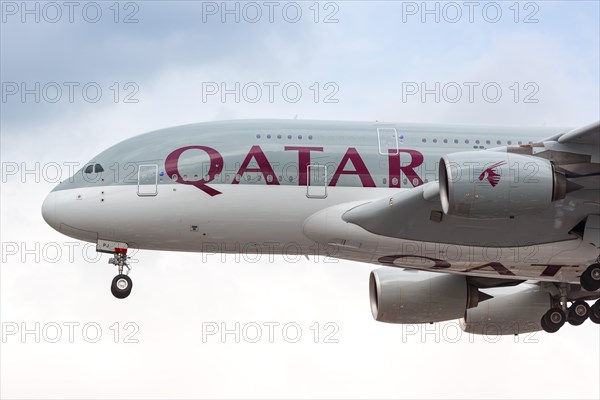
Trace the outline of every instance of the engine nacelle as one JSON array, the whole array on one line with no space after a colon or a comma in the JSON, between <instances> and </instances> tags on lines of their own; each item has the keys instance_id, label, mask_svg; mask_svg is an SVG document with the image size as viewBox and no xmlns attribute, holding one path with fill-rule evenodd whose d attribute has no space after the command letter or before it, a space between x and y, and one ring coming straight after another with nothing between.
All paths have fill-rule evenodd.
<instances>
[{"instance_id":1,"label":"engine nacelle","mask_svg":"<svg viewBox=\"0 0 600 400\"><path fill-rule=\"evenodd\" d=\"M548 206L551 202L565 198L567 183L565 176L555 170L551 162L542 158L510 153L486 151L475 151L449 154L441 158L439 169L440 198L444 213L457 216L473 218L506 218L542 209Z\"/></svg>"},{"instance_id":2,"label":"engine nacelle","mask_svg":"<svg viewBox=\"0 0 600 400\"><path fill-rule=\"evenodd\" d=\"M381 268L371 272L369 286L371 308L374 319L381 322L410 324L415 323L429 323L456 319L464 317L466 309L477 305L479 297L478 289L468 284L465 276L445 274L430 279L407 280L407 273L396 268Z\"/></svg>"},{"instance_id":3,"label":"engine nacelle","mask_svg":"<svg viewBox=\"0 0 600 400\"><path fill-rule=\"evenodd\" d=\"M535 289L494 297L480 304L475 308L467 310L464 318L460 321L462 330L469 333L487 335L505 335L532 332L543 330L540 324L542 316L551 308L552 301L549 292Z\"/></svg>"}]
</instances>

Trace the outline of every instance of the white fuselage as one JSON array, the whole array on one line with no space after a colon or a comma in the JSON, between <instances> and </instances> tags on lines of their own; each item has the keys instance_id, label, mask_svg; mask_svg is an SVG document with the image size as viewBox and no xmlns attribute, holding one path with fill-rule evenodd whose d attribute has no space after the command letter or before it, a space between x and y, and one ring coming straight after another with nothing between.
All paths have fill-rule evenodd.
<instances>
[{"instance_id":1,"label":"white fuselage","mask_svg":"<svg viewBox=\"0 0 600 400\"><path fill-rule=\"evenodd\" d=\"M44 206L63 211L46 220L61 232L80 239L94 242L98 239L119 239L133 248L160 250L217 253L251 253L265 256L278 254L333 257L377 264L380 257L391 254L408 254L415 255L397 261L396 265L421 269L437 269L431 259L446 260L450 265L447 271L478 276L501 276L505 278L576 282L578 276L587 264L597 256L597 250L578 240L573 240L533 246L494 248L414 241L391 238L373 234L355 225L341 221L340 215L350 207L396 193L398 189L376 188L368 189L347 187L327 188L327 198L307 198L306 188L290 186L214 185L224 195L216 202L190 185L161 185L157 196L139 197L136 186L102 186L51 192ZM329 231L345 230L350 240L329 235ZM563 267L550 274L547 265L558 265ZM501 265L515 275L505 276L497 265Z\"/></svg>"}]
</instances>

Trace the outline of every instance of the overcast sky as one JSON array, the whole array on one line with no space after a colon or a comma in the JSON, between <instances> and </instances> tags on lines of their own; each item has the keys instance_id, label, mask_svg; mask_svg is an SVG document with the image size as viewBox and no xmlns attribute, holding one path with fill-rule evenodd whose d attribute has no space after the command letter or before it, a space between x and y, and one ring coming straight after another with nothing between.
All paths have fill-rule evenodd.
<instances>
[{"instance_id":1,"label":"overcast sky","mask_svg":"<svg viewBox=\"0 0 600 400\"><path fill-rule=\"evenodd\" d=\"M72 8L59 3L1 1L1 155L2 159L0 309L3 330L0 357L0 395L4 398L263 398L267 397L436 398L446 397L599 398L600 328L589 321L577 328L566 324L557 335L541 333L516 337L475 337L459 332L457 322L413 327L377 323L372 319L368 299L368 276L373 266L341 261L244 257L144 251L135 254L133 294L125 301L114 300L108 288L116 270L90 246L57 233L44 222L39 211L44 198L60 178L68 178L69 165L82 165L106 148L138 133L186 123L239 118L283 118L578 127L600 119L599 3L592 1L505 2L445 3L427 2L428 15L420 2L274 2L272 7L259 3L227 3L227 14L221 2L74 2ZM210 91L235 88L239 83L240 98ZM222 327L235 331L236 323L242 335L238 344L233 332L221 338ZM299 97L282 90L283 86L302 89ZM483 87L500 88L501 94L483 91ZM252 344L258 325L263 336ZM422 98L421 88L433 91ZM267 85L275 87L271 100ZM298 327L303 335L294 342Z\"/></svg>"}]
</instances>

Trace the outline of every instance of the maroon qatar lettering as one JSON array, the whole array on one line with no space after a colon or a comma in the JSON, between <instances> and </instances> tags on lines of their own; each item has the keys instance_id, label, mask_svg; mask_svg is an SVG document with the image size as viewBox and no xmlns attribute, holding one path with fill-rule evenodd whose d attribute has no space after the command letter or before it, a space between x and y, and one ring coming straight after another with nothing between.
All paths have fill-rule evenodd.
<instances>
[{"instance_id":1,"label":"maroon qatar lettering","mask_svg":"<svg viewBox=\"0 0 600 400\"><path fill-rule=\"evenodd\" d=\"M498 262L490 262L485 264L471 268L466 269L465 272L472 272L470 271L485 269L490 268L500 275L508 276L512 276L516 275L502 264Z\"/></svg>"},{"instance_id":2,"label":"maroon qatar lettering","mask_svg":"<svg viewBox=\"0 0 600 400\"><path fill-rule=\"evenodd\" d=\"M412 254L399 254L395 255L382 256L378 260L379 263L396 267L403 265L403 260L414 258L432 261L432 265L425 267L425 269L433 270L446 269L450 268L455 269L459 272L467 273L473 271L487 270L502 276L514 276L516 275L500 262L491 262L463 269L458 266L454 266L448 261L431 257ZM568 266L566 265L530 264L533 266L543 266L547 267L541 272L539 276L548 277L553 277L564 267Z\"/></svg>"},{"instance_id":3,"label":"maroon qatar lettering","mask_svg":"<svg viewBox=\"0 0 600 400\"><path fill-rule=\"evenodd\" d=\"M540 276L550 277L554 277L563 267L568 267L568 265L562 265L542 264L532 264L532 266L542 266L546 267ZM571 266L574 267L576 266Z\"/></svg>"},{"instance_id":4,"label":"maroon qatar lettering","mask_svg":"<svg viewBox=\"0 0 600 400\"><path fill-rule=\"evenodd\" d=\"M402 265L402 259L407 258L417 258L433 262L433 265L427 268L436 270L439 269L446 269L451 267L451 264L447 261L435 258L425 256L406 254L401 254L397 255L393 255L380 257L378 260L380 263L395 266Z\"/></svg>"},{"instance_id":5,"label":"maroon qatar lettering","mask_svg":"<svg viewBox=\"0 0 600 400\"><path fill-rule=\"evenodd\" d=\"M262 173L263 176L267 185L280 185L272 167L261 148L257 144L250 149L248 154L244 160L232 182L232 184L239 184L242 175L246 172L257 172ZM255 158L258 168L249 168L249 163Z\"/></svg>"},{"instance_id":6,"label":"maroon qatar lettering","mask_svg":"<svg viewBox=\"0 0 600 400\"><path fill-rule=\"evenodd\" d=\"M211 147L203 146L187 146L175 150L168 155L165 161L165 170L168 176L172 178L175 177L177 183L190 185L194 186L212 196L215 196L222 193L219 191L206 185L206 184L214 180L216 175L220 174L223 168L223 159L220 153ZM193 149L202 150L208 154L210 159L210 165L207 178L194 181L187 180L180 174L178 165L179 159L184 152Z\"/></svg>"},{"instance_id":7,"label":"maroon qatar lettering","mask_svg":"<svg viewBox=\"0 0 600 400\"><path fill-rule=\"evenodd\" d=\"M375 183L370 174L363 160L355 148L349 148L343 157L331 180L329 186L336 186L337 183L341 175L358 175L363 187L376 187ZM349 160L354 165L354 170L346 170L345 168Z\"/></svg>"},{"instance_id":8,"label":"maroon qatar lettering","mask_svg":"<svg viewBox=\"0 0 600 400\"><path fill-rule=\"evenodd\" d=\"M292 146L285 146L283 151L298 151L298 160L299 176L298 180L300 186L306 186L308 183L308 167L311 161L310 156L310 151L317 151L322 152L324 148L320 147L314 147Z\"/></svg>"},{"instance_id":9,"label":"maroon qatar lettering","mask_svg":"<svg viewBox=\"0 0 600 400\"><path fill-rule=\"evenodd\" d=\"M409 182L414 186L419 186L423 184L423 180L419 176L414 169L422 165L424 160L423 154L415 150L399 149L396 153L396 149L390 149L388 154L389 176L389 188L401 188L401 172L407 177ZM410 155L411 159L410 163L405 166L401 166L401 154L404 153Z\"/></svg>"},{"instance_id":10,"label":"maroon qatar lettering","mask_svg":"<svg viewBox=\"0 0 600 400\"><path fill-rule=\"evenodd\" d=\"M168 154L165 161L165 170L167 175L178 183L193 186L212 196L223 193L208 185L219 177L223 178L224 161L223 156L216 149L206 146L192 145L179 148ZM422 185L423 181L415 170L424 163L423 154L415 150L401 149L397 152L390 150L388 156L389 188L399 188L402 175L406 176L414 186ZM241 184L241 178L245 173L254 172L262 174L267 185L281 185L278 177L266 154L259 145L253 145L245 156L236 174L230 184ZM363 187L376 187L375 181L363 159L356 148L350 146L342 157L330 181L328 186L336 186L343 175L353 175L358 177ZM199 150L205 152L209 157L209 164L208 172L201 180L188 180L186 175L182 175L179 170L179 162L182 154L190 150ZM308 167L311 163L311 155L316 152L324 152L324 147L298 146L284 146L283 151L297 151L298 179L298 186L305 186L309 184ZM406 155L410 156L410 162L406 163L403 158ZM407 165L402 165L402 160ZM224 183L221 178L220 183Z\"/></svg>"}]
</instances>

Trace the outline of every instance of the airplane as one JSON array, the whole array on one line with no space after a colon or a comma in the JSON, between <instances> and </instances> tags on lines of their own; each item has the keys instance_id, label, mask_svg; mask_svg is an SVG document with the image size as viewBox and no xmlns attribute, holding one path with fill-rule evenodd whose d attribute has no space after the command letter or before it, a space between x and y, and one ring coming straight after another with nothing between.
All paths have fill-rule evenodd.
<instances>
[{"instance_id":1,"label":"airplane","mask_svg":"<svg viewBox=\"0 0 600 400\"><path fill-rule=\"evenodd\" d=\"M218 253L248 253L331 257L379 265L369 276L370 306L374 318L379 322L421 324L460 319L462 330L477 334L495 333L504 335L540 331L557 332L566 322L577 326L589 319L600 324L600 121L577 129L540 127L499 127L361 122L292 120L240 120L198 123L158 130L132 137L105 150L50 192L42 206L43 219L55 230L70 237L96 244L96 251L112 254L109 262L119 269L110 286L115 298L125 299L132 291L127 252L132 249ZM407 270L436 272L430 279L405 279ZM520 286L527 289L501 296L488 294L496 288Z\"/></svg>"}]
</instances>

